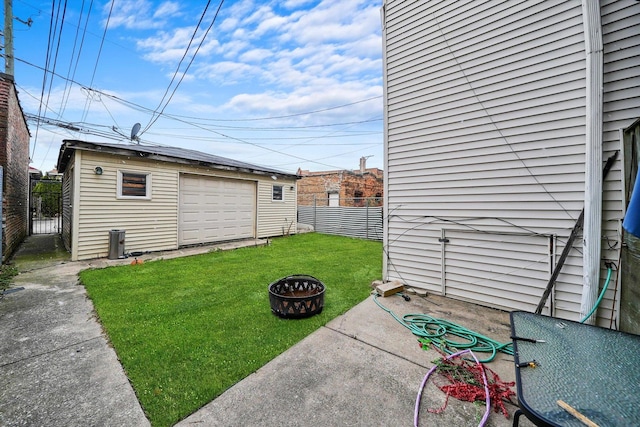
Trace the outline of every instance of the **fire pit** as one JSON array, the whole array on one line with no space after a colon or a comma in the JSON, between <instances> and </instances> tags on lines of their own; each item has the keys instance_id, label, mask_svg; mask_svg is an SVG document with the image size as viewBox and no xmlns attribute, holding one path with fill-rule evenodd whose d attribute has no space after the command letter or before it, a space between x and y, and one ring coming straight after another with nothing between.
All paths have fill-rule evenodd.
<instances>
[{"instance_id":1,"label":"fire pit","mask_svg":"<svg viewBox=\"0 0 640 427\"><path fill-rule=\"evenodd\" d=\"M293 275L277 280L269 285L269 298L272 312L276 315L283 318L305 318L321 312L323 308L325 287L323 283L314 277L305 275Z\"/></svg>"}]
</instances>

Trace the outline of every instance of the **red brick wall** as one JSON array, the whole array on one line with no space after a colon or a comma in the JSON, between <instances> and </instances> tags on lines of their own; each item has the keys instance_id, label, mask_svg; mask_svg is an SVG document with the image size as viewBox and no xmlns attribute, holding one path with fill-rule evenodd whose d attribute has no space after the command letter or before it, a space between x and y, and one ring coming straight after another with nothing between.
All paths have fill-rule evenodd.
<instances>
[{"instance_id":1,"label":"red brick wall","mask_svg":"<svg viewBox=\"0 0 640 427\"><path fill-rule=\"evenodd\" d=\"M342 185L341 199L344 199L346 203L340 205L347 206L376 206L382 202L383 190L383 180L369 173L362 174L364 175L354 174L346 174L343 180ZM370 199L373 198L379 198L379 202Z\"/></svg>"},{"instance_id":2,"label":"red brick wall","mask_svg":"<svg viewBox=\"0 0 640 427\"><path fill-rule=\"evenodd\" d=\"M29 168L29 141L30 137L27 125L17 97L17 93L11 76L0 73L0 164L3 168L3 227L2 254L4 259L10 257L28 233Z\"/></svg>"},{"instance_id":3,"label":"red brick wall","mask_svg":"<svg viewBox=\"0 0 640 427\"><path fill-rule=\"evenodd\" d=\"M309 176L305 176L297 181L298 202L299 205L309 206L314 204L314 199L317 206L328 206L328 193L340 193L342 174L341 172L334 172L336 173L320 174Z\"/></svg>"},{"instance_id":4,"label":"red brick wall","mask_svg":"<svg viewBox=\"0 0 640 427\"><path fill-rule=\"evenodd\" d=\"M313 205L315 195L315 202L317 206L328 206L328 193L339 193L340 199L340 206L365 206L368 202L370 206L375 205L381 205L383 193L383 180L380 174L368 172L363 173L346 171L316 172L302 172L302 178L297 182L298 196L298 205L303 206ZM375 198L380 197L379 204L372 200L364 200L366 198ZM358 197L363 199L354 199Z\"/></svg>"}]
</instances>

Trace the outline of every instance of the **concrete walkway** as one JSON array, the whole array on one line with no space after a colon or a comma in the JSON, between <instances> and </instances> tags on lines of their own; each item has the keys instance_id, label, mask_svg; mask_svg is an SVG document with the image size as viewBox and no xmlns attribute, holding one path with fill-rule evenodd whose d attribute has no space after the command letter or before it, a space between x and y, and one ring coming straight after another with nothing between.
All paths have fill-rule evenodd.
<instances>
[{"instance_id":1,"label":"concrete walkway","mask_svg":"<svg viewBox=\"0 0 640 427\"><path fill-rule=\"evenodd\" d=\"M46 235L35 235L28 239L16 255L15 262L21 272L15 279L13 289L0 300L0 401L0 426L144 426L149 424L114 352L94 317L93 306L86 296L85 289L78 285L77 272L94 265L90 263L70 263L58 240ZM37 252L46 247L45 256Z\"/></svg>"},{"instance_id":2,"label":"concrete walkway","mask_svg":"<svg viewBox=\"0 0 640 427\"><path fill-rule=\"evenodd\" d=\"M0 297L0 426L149 426L148 422L129 382L114 352L94 315L93 305L86 295L85 288L78 284L78 273L84 269L131 263L131 259L114 260L102 259L72 263L57 234L29 235L10 262L21 272L14 280L14 285ZM213 250L225 250L245 246L266 244L258 239L217 245L149 254L138 257L145 260L193 255Z\"/></svg>"},{"instance_id":3,"label":"concrete walkway","mask_svg":"<svg viewBox=\"0 0 640 427\"><path fill-rule=\"evenodd\" d=\"M59 240L32 235L14 259L21 272L12 289L0 302L0 426L145 426L149 425L121 366L94 316L92 304L87 298L84 288L77 283L77 273L83 269L131 262L127 260L94 260L90 262L69 262L67 253L61 250ZM335 319L233 387L216 399L176 425L182 426L412 426L415 401L419 385L439 353L421 350L411 333L376 305L371 297L347 313ZM423 298L415 296L408 302L396 296L381 299L384 304L398 314L425 313L452 321L502 342L509 340L508 313L434 296ZM425 409L440 407L444 396L434 385L425 390L419 425L442 426L477 426L484 410L484 406L452 400L443 414L430 414ZM501 354L490 366L504 381L514 381L513 358ZM143 256L144 259L184 256L211 250L205 247ZM493 412L486 426L511 427L512 420ZM52 244L47 256L30 250ZM528 427L532 425L522 416L520 425ZM241 245L264 244L260 241L249 241ZM511 415L516 407L506 405Z\"/></svg>"},{"instance_id":4,"label":"concrete walkway","mask_svg":"<svg viewBox=\"0 0 640 427\"><path fill-rule=\"evenodd\" d=\"M62 256L54 250L46 260L39 260L37 255L24 251L16 256L21 272L15 279L14 291L0 300L0 389L0 426L64 426L149 425L127 378L93 314L93 306L86 296L84 288L78 285L78 272L91 264L65 262ZM51 240L40 236L32 236L27 245ZM25 256L25 262L20 264L20 256Z\"/></svg>"}]
</instances>

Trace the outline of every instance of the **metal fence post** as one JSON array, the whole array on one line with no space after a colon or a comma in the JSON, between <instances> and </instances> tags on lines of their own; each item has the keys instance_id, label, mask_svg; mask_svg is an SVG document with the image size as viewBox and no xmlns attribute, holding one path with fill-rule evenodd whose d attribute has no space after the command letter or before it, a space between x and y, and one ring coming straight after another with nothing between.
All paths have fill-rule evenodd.
<instances>
[{"instance_id":1,"label":"metal fence post","mask_svg":"<svg viewBox=\"0 0 640 427\"><path fill-rule=\"evenodd\" d=\"M367 200L366 211L366 233L365 231L366 239L370 238L369 237L369 204Z\"/></svg>"},{"instance_id":2,"label":"metal fence post","mask_svg":"<svg viewBox=\"0 0 640 427\"><path fill-rule=\"evenodd\" d=\"M316 196L314 193L313 198L313 208L314 206L313 213L313 226L315 232L317 230L316 217L317 204L316 201Z\"/></svg>"}]
</instances>

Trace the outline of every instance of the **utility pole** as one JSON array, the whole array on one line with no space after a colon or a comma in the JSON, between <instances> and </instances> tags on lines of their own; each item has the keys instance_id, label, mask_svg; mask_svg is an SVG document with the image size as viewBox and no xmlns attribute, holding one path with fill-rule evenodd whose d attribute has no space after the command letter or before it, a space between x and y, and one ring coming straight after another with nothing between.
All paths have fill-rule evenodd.
<instances>
[{"instance_id":1,"label":"utility pole","mask_svg":"<svg viewBox=\"0 0 640 427\"><path fill-rule=\"evenodd\" d=\"M5 14L4 29L4 33L5 67L5 74L12 76L14 76L14 68L13 35L13 21L12 4L12 0L5 0L4 2Z\"/></svg>"}]
</instances>

